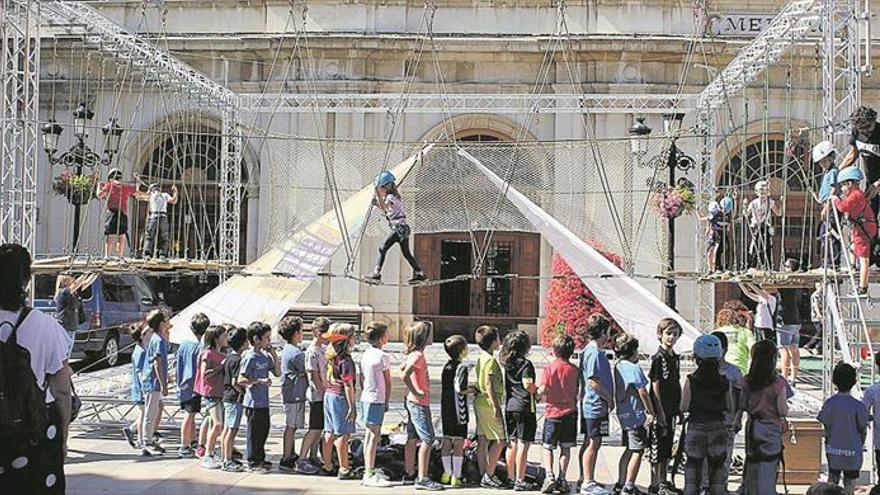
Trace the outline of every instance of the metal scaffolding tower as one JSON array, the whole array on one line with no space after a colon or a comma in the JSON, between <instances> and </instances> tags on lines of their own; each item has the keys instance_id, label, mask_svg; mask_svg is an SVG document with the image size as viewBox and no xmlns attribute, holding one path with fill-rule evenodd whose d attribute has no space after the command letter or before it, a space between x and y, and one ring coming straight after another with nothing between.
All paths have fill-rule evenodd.
<instances>
[{"instance_id":1,"label":"metal scaffolding tower","mask_svg":"<svg viewBox=\"0 0 880 495\"><path fill-rule=\"evenodd\" d=\"M2 44L2 106L0 110L2 130L0 134L0 165L0 242L6 243L11 242L22 244L33 252L35 245L37 162L39 149L39 125L38 121L39 95L40 7L39 0L2 0L0 12L0 36Z\"/></svg>"},{"instance_id":2,"label":"metal scaffolding tower","mask_svg":"<svg viewBox=\"0 0 880 495\"><path fill-rule=\"evenodd\" d=\"M825 138L834 142L839 147L847 144L841 135L849 117L858 106L860 98L862 73L870 70L870 50L864 67L860 67L860 58L859 19L868 19L867 14L861 15L857 12L859 8L857 0L825 0L822 13L823 51L823 121L826 126Z\"/></svg>"}]
</instances>

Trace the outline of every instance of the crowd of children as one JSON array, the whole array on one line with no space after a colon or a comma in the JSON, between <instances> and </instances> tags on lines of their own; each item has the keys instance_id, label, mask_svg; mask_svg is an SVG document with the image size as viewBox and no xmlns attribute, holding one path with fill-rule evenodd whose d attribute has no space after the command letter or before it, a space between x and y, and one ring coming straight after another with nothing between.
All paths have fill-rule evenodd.
<instances>
[{"instance_id":1,"label":"crowd of children","mask_svg":"<svg viewBox=\"0 0 880 495\"><path fill-rule=\"evenodd\" d=\"M745 309L731 304L719 313L720 330L697 338L692 348L696 369L682 380L679 354L674 350L682 329L674 319L662 319L657 326L658 350L652 357L647 376L639 365L639 340L623 332L611 338L611 322L598 313L589 317L584 330L588 339L576 366L571 360L576 348L572 336L560 335L552 343L553 360L539 374L528 355L533 345L527 333L517 330L503 336L495 326L481 326L474 331L480 351L473 374L464 362L468 355L467 339L457 334L446 339L443 346L449 358L441 375L440 432L434 432L431 385L425 350L434 341L431 324L417 321L403 331L405 357L398 370L405 388L406 434L403 481L421 491L461 487L471 408L476 420L478 478L468 480L486 488L566 494L572 491L567 475L579 430L583 435L576 490L583 494L640 494L635 481L644 461L651 465L650 494L727 494L734 441L746 414L746 447L742 494L775 494L791 389L777 370L777 346L768 339L737 350L750 322L742 320ZM360 480L367 487L391 487L390 475L376 462L384 417L391 403L392 365L384 346L388 342L387 325L375 321L365 327L366 347L357 364L353 357L355 327L319 318L312 323L312 342L302 351L303 323L299 317L284 317L276 331L284 343L279 356L273 348L271 327L258 321L245 328L211 324L204 314L193 316L190 327L197 340L182 343L177 350L176 376L179 406L183 413L179 458L199 457L204 468L264 473L273 469L264 452L269 432L271 376L279 377L285 424L279 470ZM862 465L862 450L868 426L880 406L880 384L866 390L863 402L848 395L856 380L855 369L843 363L834 368L833 381L838 393L826 401L817 419L825 426L829 481L851 494ZM139 420L123 429L130 443L147 458L165 453L156 431L168 386L169 319L156 310L131 331L137 345L132 358L132 400L141 406ZM613 413L618 419L624 449L619 459L616 484L607 488L596 479L596 464ZM349 464L349 441L358 420L365 428L362 475ZM539 433L544 476L537 476L527 463L529 450L538 435L537 403L544 402L543 430ZM442 461L443 475L431 478L430 459L437 438ZM245 455L234 448L242 416L247 418ZM674 473L684 464L683 491L673 484ZM303 431L300 451L295 451L296 430ZM204 418L197 433L195 419L200 411ZM613 350L613 363L605 352Z\"/></svg>"}]
</instances>

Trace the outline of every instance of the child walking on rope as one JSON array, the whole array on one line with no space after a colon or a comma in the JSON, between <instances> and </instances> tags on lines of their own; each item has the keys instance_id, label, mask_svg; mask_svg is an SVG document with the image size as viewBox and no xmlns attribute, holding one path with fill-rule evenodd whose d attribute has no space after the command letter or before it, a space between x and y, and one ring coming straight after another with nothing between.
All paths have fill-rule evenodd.
<instances>
[{"instance_id":1,"label":"child walking on rope","mask_svg":"<svg viewBox=\"0 0 880 495\"><path fill-rule=\"evenodd\" d=\"M375 179L376 193L377 197L374 204L383 211L392 230L386 237L379 248L379 253L374 271L364 278L373 281L381 281L381 273L388 250L395 244L399 244L403 255L413 269L414 274L410 282L416 282L425 280L425 274L409 249L409 238L411 229L407 222L401 199L395 183L396 179L390 171L384 171Z\"/></svg>"},{"instance_id":2,"label":"child walking on rope","mask_svg":"<svg viewBox=\"0 0 880 495\"><path fill-rule=\"evenodd\" d=\"M866 197L859 184L865 178L861 170L855 167L848 167L838 173L838 184L842 189L843 197L832 197L833 206L840 212L846 215L852 225L851 231L852 247L852 252L859 262L859 282L858 295L868 295L868 276L872 247L878 233L876 217Z\"/></svg>"},{"instance_id":3,"label":"child walking on rope","mask_svg":"<svg viewBox=\"0 0 880 495\"><path fill-rule=\"evenodd\" d=\"M772 217L781 215L778 203L770 197L770 189L767 181L761 180L756 183L755 188L756 198L749 203L746 213L749 219L749 229L751 237L749 249L749 267L755 267L766 270L772 269L772 263L773 240L775 230L772 226Z\"/></svg>"}]
</instances>

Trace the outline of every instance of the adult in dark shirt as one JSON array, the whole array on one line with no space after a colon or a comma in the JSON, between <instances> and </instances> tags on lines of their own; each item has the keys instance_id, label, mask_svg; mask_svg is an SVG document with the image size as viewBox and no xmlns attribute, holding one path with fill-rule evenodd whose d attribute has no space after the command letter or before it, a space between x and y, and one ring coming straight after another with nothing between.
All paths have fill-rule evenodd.
<instances>
[{"instance_id":1,"label":"adult in dark shirt","mask_svg":"<svg viewBox=\"0 0 880 495\"><path fill-rule=\"evenodd\" d=\"M79 325L84 322L84 315L82 306L82 302L79 295L79 291L90 278L87 276L76 279L69 275L59 275L56 284L56 291L54 299L55 307L54 317L58 322L67 332L72 342L75 338L75 333Z\"/></svg>"},{"instance_id":2,"label":"adult in dark shirt","mask_svg":"<svg viewBox=\"0 0 880 495\"><path fill-rule=\"evenodd\" d=\"M840 168L842 170L849 166L854 164L857 157L861 157L861 167L867 179L866 194L874 211L877 212L880 205L880 160L880 128L876 123L877 113L871 107L861 106L850 117L852 124L852 132L849 151L842 161Z\"/></svg>"},{"instance_id":3,"label":"adult in dark shirt","mask_svg":"<svg viewBox=\"0 0 880 495\"><path fill-rule=\"evenodd\" d=\"M801 314L800 316L803 289L797 288L779 289L782 327L776 331L777 344L781 357L782 373L784 378L789 379L792 386L795 385L799 369L799 345L801 325ZM785 272L796 272L799 268L799 262L794 259L787 259L784 266Z\"/></svg>"}]
</instances>

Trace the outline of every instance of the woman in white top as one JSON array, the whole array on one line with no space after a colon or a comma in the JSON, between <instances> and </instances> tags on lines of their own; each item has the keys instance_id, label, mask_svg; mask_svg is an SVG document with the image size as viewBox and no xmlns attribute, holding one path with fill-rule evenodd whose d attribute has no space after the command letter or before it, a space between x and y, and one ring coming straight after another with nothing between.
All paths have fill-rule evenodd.
<instances>
[{"instance_id":1,"label":"woman in white top","mask_svg":"<svg viewBox=\"0 0 880 495\"><path fill-rule=\"evenodd\" d=\"M52 316L26 307L26 288L31 280L31 258L26 248L16 244L0 244L0 340L3 344L2 374L8 383L0 384L0 401L9 401L10 410L0 413L0 420L5 424L0 433L0 487L15 487L15 493L63 494L66 490L63 466L66 453L66 439L71 410L71 371L67 363L70 340L66 332ZM30 369L17 364L30 361ZM36 379L36 387L27 381Z\"/></svg>"},{"instance_id":2,"label":"woman in white top","mask_svg":"<svg viewBox=\"0 0 880 495\"><path fill-rule=\"evenodd\" d=\"M744 295L756 302L757 306L755 312L754 325L755 341L770 340L776 343L776 318L778 314L778 292L776 288L769 288L765 290L754 284L742 283L740 287Z\"/></svg>"}]
</instances>

